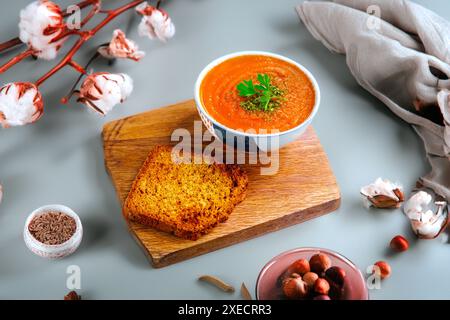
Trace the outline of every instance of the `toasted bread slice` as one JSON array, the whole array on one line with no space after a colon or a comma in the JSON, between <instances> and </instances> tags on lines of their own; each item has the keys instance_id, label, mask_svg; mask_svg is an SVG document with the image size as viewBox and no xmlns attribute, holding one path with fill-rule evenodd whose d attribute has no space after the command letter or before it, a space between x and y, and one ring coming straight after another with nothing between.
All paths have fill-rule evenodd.
<instances>
[{"instance_id":1,"label":"toasted bread slice","mask_svg":"<svg viewBox=\"0 0 450 320\"><path fill-rule=\"evenodd\" d=\"M157 146L150 153L132 185L124 206L124 212L129 220L167 232L186 239L195 240L207 233L219 223L227 220L235 206L245 198L248 182L247 174L238 165L212 164L203 163L199 164L174 162L172 158L172 146ZM198 154L193 157L200 157Z\"/></svg>"}]
</instances>

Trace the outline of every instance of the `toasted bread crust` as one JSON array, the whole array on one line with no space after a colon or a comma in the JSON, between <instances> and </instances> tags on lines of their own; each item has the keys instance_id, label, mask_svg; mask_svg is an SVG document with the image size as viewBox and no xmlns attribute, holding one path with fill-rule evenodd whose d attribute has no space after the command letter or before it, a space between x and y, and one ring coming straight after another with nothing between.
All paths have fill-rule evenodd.
<instances>
[{"instance_id":1,"label":"toasted bread crust","mask_svg":"<svg viewBox=\"0 0 450 320\"><path fill-rule=\"evenodd\" d=\"M171 155L172 146L157 146L149 154L134 181L124 205L124 215L130 220L177 236L185 239L194 240L207 233L220 223L226 221L236 205L245 199L248 182L248 178L245 172L237 165L214 164L209 165L205 164L198 165L190 164L183 166L192 166L180 172L172 160L168 161L168 154ZM190 191L189 186L182 186L186 181L193 184L194 191L199 188L198 183L199 176L206 173L213 175L217 180L219 190L223 191L222 198L211 199L211 195L208 197L203 194L184 194ZM177 205L162 209L163 205L157 204L150 198L165 200L165 196L158 194L158 180L166 178L166 174L172 174L171 183L175 179L178 183L174 188L172 196L177 198ZM147 201L153 210L147 209L142 203ZM191 179L182 174L187 172L195 177ZM184 202L192 203L192 206L183 207ZM202 181L206 184L209 177L204 177ZM217 196L212 189L212 196ZM199 208L199 202L204 206ZM142 185L146 186L144 191Z\"/></svg>"}]
</instances>

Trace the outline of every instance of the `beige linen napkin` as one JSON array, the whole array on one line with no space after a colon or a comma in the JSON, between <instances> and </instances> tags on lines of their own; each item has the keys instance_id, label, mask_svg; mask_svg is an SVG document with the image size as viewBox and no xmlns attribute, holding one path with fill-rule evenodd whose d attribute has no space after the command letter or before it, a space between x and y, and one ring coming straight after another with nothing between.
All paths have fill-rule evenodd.
<instances>
[{"instance_id":1,"label":"beige linen napkin","mask_svg":"<svg viewBox=\"0 0 450 320\"><path fill-rule=\"evenodd\" d=\"M396 115L412 125L424 141L428 159L433 169L419 180L426 187L430 188L450 201L450 93L446 90L450 88L450 23L435 13L415 3L404 0L335 0L331 2L304 2L296 8L300 18L314 37L319 40L331 51L346 55L347 64L359 84L379 99Z\"/></svg>"}]
</instances>

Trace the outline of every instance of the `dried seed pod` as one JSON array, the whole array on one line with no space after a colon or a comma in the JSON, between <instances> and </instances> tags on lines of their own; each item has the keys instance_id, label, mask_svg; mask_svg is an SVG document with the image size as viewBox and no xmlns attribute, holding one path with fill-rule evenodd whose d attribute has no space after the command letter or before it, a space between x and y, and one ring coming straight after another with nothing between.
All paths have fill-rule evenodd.
<instances>
[{"instance_id":1,"label":"dried seed pod","mask_svg":"<svg viewBox=\"0 0 450 320\"><path fill-rule=\"evenodd\" d=\"M242 283L241 286L241 295L244 300L253 300L251 295L248 289L245 284L246 283Z\"/></svg>"},{"instance_id":2,"label":"dried seed pod","mask_svg":"<svg viewBox=\"0 0 450 320\"><path fill-rule=\"evenodd\" d=\"M225 292L229 292L231 293L235 291L234 287L228 284L219 278L214 276L208 275L202 275L204 276L200 276L198 280L203 281L204 281L213 285L221 290Z\"/></svg>"},{"instance_id":3,"label":"dried seed pod","mask_svg":"<svg viewBox=\"0 0 450 320\"><path fill-rule=\"evenodd\" d=\"M404 199L402 188L399 184L392 182L386 179L379 178L373 183L368 185L361 188L360 192L363 197L364 205L367 207L374 207L384 209L395 208L399 208Z\"/></svg>"}]
</instances>

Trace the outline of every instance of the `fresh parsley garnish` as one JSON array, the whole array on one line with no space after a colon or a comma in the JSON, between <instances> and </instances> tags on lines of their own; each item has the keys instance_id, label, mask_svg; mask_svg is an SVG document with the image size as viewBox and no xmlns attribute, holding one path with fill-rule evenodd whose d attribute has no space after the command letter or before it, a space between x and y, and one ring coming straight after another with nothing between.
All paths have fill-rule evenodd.
<instances>
[{"instance_id":1,"label":"fresh parsley garnish","mask_svg":"<svg viewBox=\"0 0 450 320\"><path fill-rule=\"evenodd\" d=\"M253 81L251 80L243 80L243 82L239 83L237 87L237 88L239 91L239 95L243 97L248 97L253 95L256 94L256 90L253 84Z\"/></svg>"},{"instance_id":2,"label":"fresh parsley garnish","mask_svg":"<svg viewBox=\"0 0 450 320\"><path fill-rule=\"evenodd\" d=\"M246 98L239 104L246 110L253 111L257 110L271 112L280 106L284 95L284 91L271 84L271 78L266 74L258 74L257 77L259 84L254 84L252 80L244 80L236 86L240 97Z\"/></svg>"}]
</instances>

